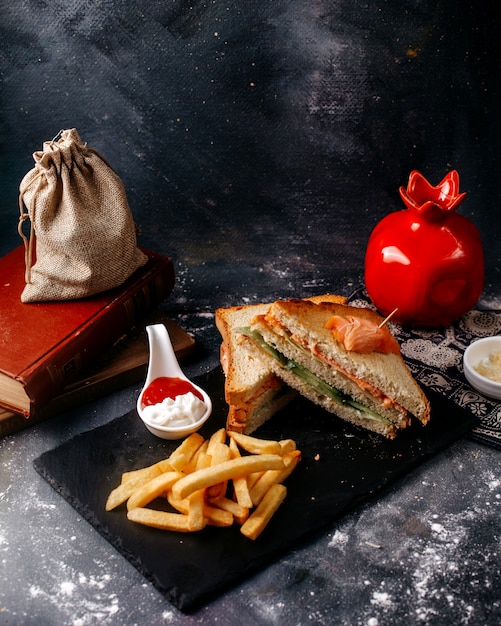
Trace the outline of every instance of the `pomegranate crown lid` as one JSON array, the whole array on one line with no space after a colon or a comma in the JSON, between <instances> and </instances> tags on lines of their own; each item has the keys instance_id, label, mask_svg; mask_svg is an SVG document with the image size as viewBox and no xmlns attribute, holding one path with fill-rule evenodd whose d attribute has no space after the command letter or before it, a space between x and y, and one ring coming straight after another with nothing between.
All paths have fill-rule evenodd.
<instances>
[{"instance_id":1,"label":"pomegranate crown lid","mask_svg":"<svg viewBox=\"0 0 501 626\"><path fill-rule=\"evenodd\" d=\"M466 192L459 193L459 173L455 170L450 171L442 180L439 184L435 186L431 185L425 177L419 172L415 170L411 172L406 189L402 186L399 189L400 195L407 208L421 212L425 212L435 207L444 212L452 212L461 204L466 196Z\"/></svg>"}]
</instances>

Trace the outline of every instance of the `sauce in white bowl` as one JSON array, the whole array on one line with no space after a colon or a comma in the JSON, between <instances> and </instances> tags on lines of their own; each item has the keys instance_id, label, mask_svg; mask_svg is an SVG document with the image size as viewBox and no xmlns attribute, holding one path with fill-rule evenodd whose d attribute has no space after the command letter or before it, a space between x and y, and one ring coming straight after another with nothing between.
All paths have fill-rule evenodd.
<instances>
[{"instance_id":1,"label":"sauce in white bowl","mask_svg":"<svg viewBox=\"0 0 501 626\"><path fill-rule=\"evenodd\" d=\"M501 363L501 336L491 336L474 341L465 351L463 359L464 373L467 380L477 391L488 397L501 400L501 364L495 363L497 360Z\"/></svg>"},{"instance_id":2,"label":"sauce in white bowl","mask_svg":"<svg viewBox=\"0 0 501 626\"><path fill-rule=\"evenodd\" d=\"M148 430L153 434L163 439L181 439L196 431L205 423L212 411L212 403L210 398L204 390L190 381L183 373L177 361L166 327L162 324L157 324L146 327L149 341L150 353L147 377L143 388L137 400L137 412Z\"/></svg>"}]
</instances>

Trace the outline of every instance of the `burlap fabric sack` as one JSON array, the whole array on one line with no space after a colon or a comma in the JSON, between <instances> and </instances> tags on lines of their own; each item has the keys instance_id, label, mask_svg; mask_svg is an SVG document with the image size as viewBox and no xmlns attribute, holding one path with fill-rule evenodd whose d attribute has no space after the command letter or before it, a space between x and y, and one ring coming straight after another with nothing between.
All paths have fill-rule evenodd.
<instances>
[{"instance_id":1,"label":"burlap fabric sack","mask_svg":"<svg viewBox=\"0 0 501 626\"><path fill-rule=\"evenodd\" d=\"M135 226L122 181L102 156L81 141L76 129L62 130L57 139L43 143L43 150L34 153L35 167L27 173L21 182L19 199L20 211L19 231L26 245L26 285L20 298L24 302L78 299L119 286L137 269L147 261L147 257L137 247ZM31 223L29 237L23 231L23 223L29 218Z\"/></svg>"}]
</instances>

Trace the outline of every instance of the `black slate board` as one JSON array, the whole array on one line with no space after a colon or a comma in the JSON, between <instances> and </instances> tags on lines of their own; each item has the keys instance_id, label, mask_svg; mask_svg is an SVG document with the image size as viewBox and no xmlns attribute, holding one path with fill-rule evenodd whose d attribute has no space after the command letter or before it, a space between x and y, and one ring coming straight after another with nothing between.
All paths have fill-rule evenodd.
<instances>
[{"instance_id":1,"label":"black slate board","mask_svg":"<svg viewBox=\"0 0 501 626\"><path fill-rule=\"evenodd\" d=\"M475 424L474 416L438 394L426 390L432 406L432 420L426 428L417 425L401 433L396 440L388 441L376 435L355 429L303 399L295 401L256 432L256 436L267 438L294 438L302 452L302 461L287 482L288 497L261 536L254 542L240 535L238 528L207 528L196 534L170 533L137 525L127 521L124 506L109 513L103 509L110 490L119 483L122 472L145 466L167 456L177 443L157 439L146 430L134 410L103 426L79 435L53 450L46 452L33 462L36 470L104 537L170 600L179 609L189 611L272 561L285 552L417 465L443 449L469 431ZM218 369L196 380L213 398L214 412L201 433L207 436L224 425L226 412L223 396L223 374Z\"/></svg>"}]
</instances>

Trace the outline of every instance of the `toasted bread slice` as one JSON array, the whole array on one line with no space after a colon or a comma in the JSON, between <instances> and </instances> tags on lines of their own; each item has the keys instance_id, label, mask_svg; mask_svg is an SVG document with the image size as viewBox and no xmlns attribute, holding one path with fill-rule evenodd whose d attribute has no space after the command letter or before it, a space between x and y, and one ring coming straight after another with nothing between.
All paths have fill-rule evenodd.
<instances>
[{"instance_id":1,"label":"toasted bread slice","mask_svg":"<svg viewBox=\"0 0 501 626\"><path fill-rule=\"evenodd\" d=\"M221 354L221 361L225 375L225 400L230 405L237 405L247 402L252 399L263 386L267 386L274 377L267 364L258 355L252 354L241 346L249 340L239 333L238 329L249 325L253 318L266 312L268 304L256 304L230 307L217 309L215 313L215 323L222 337Z\"/></svg>"},{"instance_id":2,"label":"toasted bread slice","mask_svg":"<svg viewBox=\"0 0 501 626\"><path fill-rule=\"evenodd\" d=\"M266 343L280 353L284 359L270 357L271 351L267 353L269 366L282 380L322 406L348 420L391 437L395 436L396 431L407 426L410 420L409 413L425 424L429 421L430 409L428 401L403 360L399 352L380 352L360 353L346 350L343 344L336 340L327 325L332 316L356 316L379 325L385 320L370 310L333 303L314 304L303 300L289 300L272 303L265 314L254 317L251 327ZM339 391L343 399L347 397L366 408L367 412L354 410L357 404L335 401L313 389L305 380L293 372L305 371ZM291 366L287 361L300 365L301 370Z\"/></svg>"},{"instance_id":3,"label":"toasted bread slice","mask_svg":"<svg viewBox=\"0 0 501 626\"><path fill-rule=\"evenodd\" d=\"M247 328L255 317L265 314L270 305L265 303L250 305L244 305L217 309L215 313L215 323L222 337L220 359L225 375L225 399L229 407L227 422L227 429L250 434L291 400L296 394L291 388L284 386L282 380L276 376L260 353L253 350L251 340L239 331L243 328ZM346 302L346 297L330 294L324 294L310 298L316 302Z\"/></svg>"},{"instance_id":4,"label":"toasted bread slice","mask_svg":"<svg viewBox=\"0 0 501 626\"><path fill-rule=\"evenodd\" d=\"M296 395L294 391L285 385L270 369L259 353L254 353L248 349L250 340L239 332L240 328L247 327L255 316L265 313L268 307L267 303L266 304L246 305L217 309L215 313L216 325L223 339L220 350L220 358L225 376L225 400L229 406L226 424L227 430L250 434L290 401Z\"/></svg>"}]
</instances>

